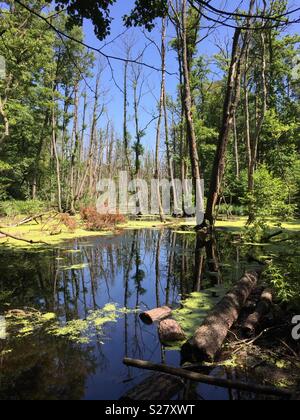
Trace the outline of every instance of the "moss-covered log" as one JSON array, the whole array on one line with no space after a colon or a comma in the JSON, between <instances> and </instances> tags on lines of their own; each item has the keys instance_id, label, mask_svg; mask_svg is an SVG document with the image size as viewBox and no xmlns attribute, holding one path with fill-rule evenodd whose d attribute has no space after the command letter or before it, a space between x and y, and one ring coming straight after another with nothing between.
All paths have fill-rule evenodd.
<instances>
[{"instance_id":1,"label":"moss-covered log","mask_svg":"<svg viewBox=\"0 0 300 420\"><path fill-rule=\"evenodd\" d=\"M193 338L186 343L183 348L183 353L188 355L188 357L199 361L213 361L220 350L227 336L229 331L237 320L242 309L254 288L256 287L259 276L259 272L247 272L237 284L216 306L210 313L196 332Z\"/></svg>"}]
</instances>

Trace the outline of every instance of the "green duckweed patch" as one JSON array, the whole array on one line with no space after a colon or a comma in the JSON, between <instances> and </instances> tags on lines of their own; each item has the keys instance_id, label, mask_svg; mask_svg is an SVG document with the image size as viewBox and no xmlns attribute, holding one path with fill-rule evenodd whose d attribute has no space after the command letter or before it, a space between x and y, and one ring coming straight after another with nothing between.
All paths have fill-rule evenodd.
<instances>
[{"instance_id":1,"label":"green duckweed patch","mask_svg":"<svg viewBox=\"0 0 300 420\"><path fill-rule=\"evenodd\" d=\"M130 230L153 229L171 228L179 234L195 234L194 228L195 224L193 220L189 219L171 219L166 223L162 223L158 220L135 220L127 222L118 226L116 231L99 231L93 232L86 230L79 220L78 228L71 232L66 227L62 227L59 233L51 234L51 227L41 223L38 224L34 222L18 227L11 227L1 228L5 232L11 234L22 239L44 242L52 247L59 246L65 242L71 240L90 237L111 236L115 234L120 230ZM243 230L247 221L246 217L241 217L231 220L219 220L216 224L216 229L225 229L233 232ZM32 244L6 237L0 239L0 247L31 249L45 247L45 244ZM300 232L300 220L294 220L294 221L283 223L282 228L290 232ZM276 220L269 220L270 227L276 229ZM181 226L184 230L180 230Z\"/></svg>"},{"instance_id":2,"label":"green duckweed patch","mask_svg":"<svg viewBox=\"0 0 300 420\"><path fill-rule=\"evenodd\" d=\"M73 320L63 323L58 319L56 314L52 313L41 313L37 311L11 311L5 315L6 327L8 332L8 336L12 336L17 339L22 339L40 333L55 337L62 337L78 344L89 344L95 338L102 340L105 339L104 327L110 323L116 323L121 316L125 313L132 313L138 311L118 307L115 303L109 303L101 309L89 312L86 319L81 319ZM103 340L99 342L103 345Z\"/></svg>"},{"instance_id":3,"label":"green duckweed patch","mask_svg":"<svg viewBox=\"0 0 300 420\"><path fill-rule=\"evenodd\" d=\"M226 287L218 286L211 289L201 292L194 292L189 295L189 297L181 302L181 307L173 312L173 319L177 321L180 325L184 332L187 338L191 338L196 330L201 324L207 315L224 296L227 292ZM167 346L174 350L179 350L182 343L174 343Z\"/></svg>"},{"instance_id":4,"label":"green duckweed patch","mask_svg":"<svg viewBox=\"0 0 300 420\"><path fill-rule=\"evenodd\" d=\"M73 231L68 230L67 228L62 226L59 232L54 234L51 233L51 225L48 226L42 223L38 223L33 222L17 227L9 227L2 228L2 231L24 240L31 240L36 242L40 241L42 243L32 244L7 237L0 238L0 246L13 249L17 248L26 249L39 248L47 246L54 247L63 245L65 242L76 239L85 238L90 238L111 236L118 233L118 231L127 230L158 229L171 226L168 224L164 224L158 221L129 221L125 223L117 226L116 230L90 231L85 229L81 222L78 223L78 228ZM185 224L185 221L178 221L178 219L174 219L174 221L171 225L178 225Z\"/></svg>"}]
</instances>

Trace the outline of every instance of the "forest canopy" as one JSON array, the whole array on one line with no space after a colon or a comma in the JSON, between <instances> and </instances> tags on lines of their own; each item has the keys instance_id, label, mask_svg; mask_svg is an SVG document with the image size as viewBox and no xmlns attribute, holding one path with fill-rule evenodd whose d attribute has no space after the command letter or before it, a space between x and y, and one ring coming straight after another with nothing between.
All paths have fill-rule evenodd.
<instances>
[{"instance_id":1,"label":"forest canopy","mask_svg":"<svg viewBox=\"0 0 300 420\"><path fill-rule=\"evenodd\" d=\"M137 51L129 38L118 36L123 41L123 54L119 57L88 46L82 27L84 20L90 20L100 41L110 35L115 0L90 2L55 0L55 8L49 0L33 2L24 0L2 2L0 54L6 61L6 75L0 82L0 138L1 146L0 175L1 179L0 194L2 200L38 200L49 203L62 211L77 212L82 202L89 203L94 195L98 178L123 169L129 170L131 177L142 174L146 179L167 177L171 180L191 177L194 181L194 196L200 178L205 180L207 203L206 218L212 223L218 205L221 210L249 216L250 223L257 217L292 217L299 209L299 34L285 30L296 20L288 3L275 0L257 6L250 0L248 9L226 13L226 22L217 21L228 29L230 38L214 47L216 51L210 56L200 53L201 43L218 29L212 14L222 13L208 2L200 1L169 2L165 1L138 1L123 19L125 26L138 26L153 31L156 35L144 33L145 40L159 53L156 62L149 64L144 56L147 52ZM117 86L122 104L122 131L115 129L113 119L107 112L106 78L109 72L111 84ZM141 120L141 112L146 106L151 69L162 80L156 87L160 99L149 113L149 124ZM166 83L170 74L177 74L177 92L168 94ZM145 144L148 129L156 125L156 146ZM180 204L173 195L173 214L182 212ZM176 68L167 67L166 63L171 55ZM117 62L119 76L117 81L114 68ZM153 39L159 35L161 43Z\"/></svg>"}]
</instances>

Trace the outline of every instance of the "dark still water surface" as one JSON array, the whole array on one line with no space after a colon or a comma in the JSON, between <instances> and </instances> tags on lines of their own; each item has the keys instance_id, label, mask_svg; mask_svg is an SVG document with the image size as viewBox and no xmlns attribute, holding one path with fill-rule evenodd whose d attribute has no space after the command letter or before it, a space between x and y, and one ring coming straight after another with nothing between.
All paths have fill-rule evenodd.
<instances>
[{"instance_id":1,"label":"dark still water surface","mask_svg":"<svg viewBox=\"0 0 300 420\"><path fill-rule=\"evenodd\" d=\"M10 336L0 339L0 399L61 399L118 400L134 389L139 392L139 385L149 377L149 373L124 366L122 362L124 356L180 366L180 351L166 349L160 344L155 324L150 326L143 324L136 309L143 310L167 304L176 307L193 292L202 292L216 285L222 284L228 288L232 282L237 281L248 262L245 253L232 243L232 235L219 232L217 240L204 244L197 244L196 235L171 231L143 230L122 233L116 236L79 240L50 251L0 251L1 276L0 285L0 315L14 309L37 310L42 313L55 313L62 324L75 319L86 319L91 311L96 311L112 303L121 308L127 308L128 312L120 313L116 322L108 322L103 328L103 334L92 338L88 343L78 343L63 337L47 335L41 331L19 338ZM192 399L229 399L228 391L196 384L187 391L184 386L167 397L180 400L185 396Z\"/></svg>"}]
</instances>

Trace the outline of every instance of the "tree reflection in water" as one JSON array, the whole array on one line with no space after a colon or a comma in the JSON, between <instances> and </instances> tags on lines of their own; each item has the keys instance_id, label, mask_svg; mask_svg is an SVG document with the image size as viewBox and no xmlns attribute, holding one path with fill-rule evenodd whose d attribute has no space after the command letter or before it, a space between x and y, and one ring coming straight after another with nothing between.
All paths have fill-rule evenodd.
<instances>
[{"instance_id":1,"label":"tree reflection in water","mask_svg":"<svg viewBox=\"0 0 300 420\"><path fill-rule=\"evenodd\" d=\"M34 251L16 251L1 249L0 262L2 269L0 285L0 313L17 308L35 308L42 312L55 312L61 322L86 318L90 310L96 310L113 301L121 307L147 309L166 304L178 306L181 300L194 291L200 292L217 284L234 281L246 262L244 253L232 244L232 237L225 233L207 241L199 235L176 232L167 229L162 231L148 230L121 233L117 236L80 240L59 249ZM83 346L60 338L47 336L40 333L21 339L11 338L0 343L0 351L11 349L11 353L1 354L0 399L48 399L117 398L141 381L141 375L121 364L124 356L178 364L180 359L179 352L165 350L159 343L156 327L143 325L137 313L126 313L117 323L105 326L105 337L99 337L88 345Z\"/></svg>"}]
</instances>

